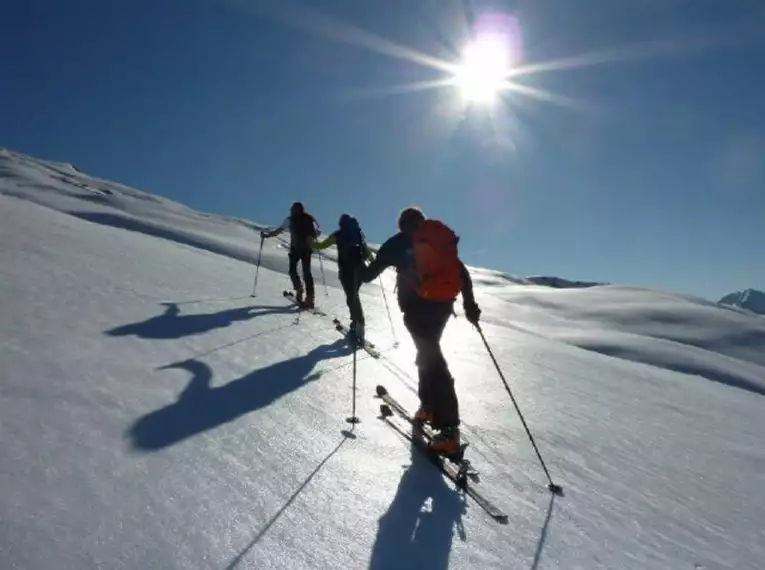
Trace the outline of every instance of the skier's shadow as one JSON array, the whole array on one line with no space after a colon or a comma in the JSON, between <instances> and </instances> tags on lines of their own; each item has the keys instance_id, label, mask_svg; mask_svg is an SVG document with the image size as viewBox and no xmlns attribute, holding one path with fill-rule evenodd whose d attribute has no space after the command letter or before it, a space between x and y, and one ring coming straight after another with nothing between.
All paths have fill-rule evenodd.
<instances>
[{"instance_id":1,"label":"skier's shadow","mask_svg":"<svg viewBox=\"0 0 765 570\"><path fill-rule=\"evenodd\" d=\"M449 560L454 534L458 532L461 539L465 540L461 519L465 509L465 497L447 482L445 478L419 450L412 447L412 462L403 475L394 499L386 513L380 518L378 530L368 570L446 570L449 566Z\"/></svg>"},{"instance_id":2,"label":"skier's shadow","mask_svg":"<svg viewBox=\"0 0 765 570\"><path fill-rule=\"evenodd\" d=\"M105 334L112 336L127 336L132 335L147 339L175 339L208 332L215 329L227 327L235 322L248 320L255 317L269 314L292 313L296 311L295 307L290 305L282 306L253 306L232 308L217 312L181 315L178 303L163 303L166 307L164 313L146 320L121 326L105 331Z\"/></svg>"},{"instance_id":3,"label":"skier's shadow","mask_svg":"<svg viewBox=\"0 0 765 570\"><path fill-rule=\"evenodd\" d=\"M318 346L304 355L261 368L219 387L211 387L212 371L208 365L198 359L191 359L167 365L161 369L177 368L188 371L193 377L175 402L139 418L129 429L128 436L134 448L146 451L155 451L177 443L202 432L232 421L245 414L267 406L287 394L319 378L322 374L312 370L323 359L339 357L350 354L342 338L331 344Z\"/></svg>"}]
</instances>

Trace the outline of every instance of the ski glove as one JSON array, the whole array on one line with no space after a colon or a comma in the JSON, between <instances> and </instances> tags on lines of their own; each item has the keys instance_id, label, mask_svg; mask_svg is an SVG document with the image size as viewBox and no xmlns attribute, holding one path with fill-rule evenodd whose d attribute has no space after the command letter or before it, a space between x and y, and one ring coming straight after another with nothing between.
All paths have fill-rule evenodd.
<instances>
[{"instance_id":1,"label":"ski glove","mask_svg":"<svg viewBox=\"0 0 765 570\"><path fill-rule=\"evenodd\" d=\"M474 300L466 300L463 304L466 319L473 325L477 325L481 314L481 311L477 304Z\"/></svg>"}]
</instances>

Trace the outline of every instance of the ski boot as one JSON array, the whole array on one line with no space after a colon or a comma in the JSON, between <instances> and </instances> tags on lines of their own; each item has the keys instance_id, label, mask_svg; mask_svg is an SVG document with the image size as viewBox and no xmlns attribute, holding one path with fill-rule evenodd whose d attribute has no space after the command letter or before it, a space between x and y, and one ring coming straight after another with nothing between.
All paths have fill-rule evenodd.
<instances>
[{"instance_id":1,"label":"ski boot","mask_svg":"<svg viewBox=\"0 0 765 570\"><path fill-rule=\"evenodd\" d=\"M363 345L364 343L365 330L364 323L360 322L351 321L349 328L348 336L352 339L359 345Z\"/></svg>"},{"instance_id":2,"label":"ski boot","mask_svg":"<svg viewBox=\"0 0 765 570\"><path fill-rule=\"evenodd\" d=\"M460 455L462 448L460 444L460 433L458 428L454 427L449 427L443 429L432 437L429 443L429 449L434 452L450 458L461 459L456 456Z\"/></svg>"},{"instance_id":3,"label":"ski boot","mask_svg":"<svg viewBox=\"0 0 765 570\"><path fill-rule=\"evenodd\" d=\"M300 306L303 306L304 302L304 291L302 287L298 286L299 287L295 287L295 295L294 293L296 303Z\"/></svg>"},{"instance_id":4,"label":"ski boot","mask_svg":"<svg viewBox=\"0 0 765 570\"><path fill-rule=\"evenodd\" d=\"M433 413L426 409L421 406L415 413L413 417L414 420L422 424L427 423L433 423Z\"/></svg>"},{"instance_id":5,"label":"ski boot","mask_svg":"<svg viewBox=\"0 0 765 570\"><path fill-rule=\"evenodd\" d=\"M426 434L425 426L432 424L434 416L432 412L420 406L420 407L415 413L412 417L413 430L417 432L422 434Z\"/></svg>"}]
</instances>

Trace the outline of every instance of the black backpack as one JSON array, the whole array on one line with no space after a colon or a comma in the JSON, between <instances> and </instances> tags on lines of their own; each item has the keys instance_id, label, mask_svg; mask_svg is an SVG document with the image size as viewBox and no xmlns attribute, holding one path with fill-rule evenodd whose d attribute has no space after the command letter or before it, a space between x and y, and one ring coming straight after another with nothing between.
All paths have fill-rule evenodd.
<instances>
[{"instance_id":1,"label":"black backpack","mask_svg":"<svg viewBox=\"0 0 765 570\"><path fill-rule=\"evenodd\" d=\"M301 213L291 217L290 220L295 236L301 245L306 245L309 243L309 239L316 238L319 234L318 223L312 215L305 213Z\"/></svg>"}]
</instances>

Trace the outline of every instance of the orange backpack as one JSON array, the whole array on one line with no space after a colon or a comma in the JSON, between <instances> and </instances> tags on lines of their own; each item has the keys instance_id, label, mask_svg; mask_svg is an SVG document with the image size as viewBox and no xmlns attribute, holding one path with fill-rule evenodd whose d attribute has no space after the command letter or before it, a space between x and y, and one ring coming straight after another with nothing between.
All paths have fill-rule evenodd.
<instances>
[{"instance_id":1,"label":"orange backpack","mask_svg":"<svg viewBox=\"0 0 765 570\"><path fill-rule=\"evenodd\" d=\"M458 238L450 228L438 220L425 220L413 234L412 238L413 246L413 254L416 266L418 281L417 292L421 298L432 301L447 302L454 301L462 290L461 265L457 251Z\"/></svg>"}]
</instances>

